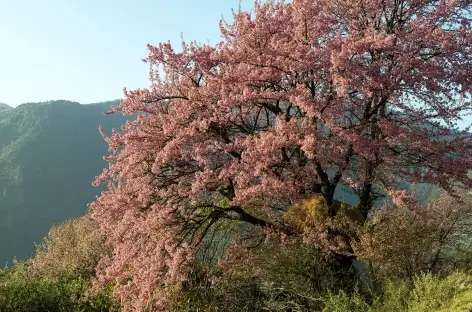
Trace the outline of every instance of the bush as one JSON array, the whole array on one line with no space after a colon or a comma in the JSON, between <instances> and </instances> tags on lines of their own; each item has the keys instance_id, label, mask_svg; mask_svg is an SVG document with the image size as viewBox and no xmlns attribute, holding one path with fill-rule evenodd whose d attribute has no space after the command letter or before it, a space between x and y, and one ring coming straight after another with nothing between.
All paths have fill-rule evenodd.
<instances>
[{"instance_id":1,"label":"bush","mask_svg":"<svg viewBox=\"0 0 472 312\"><path fill-rule=\"evenodd\" d=\"M79 311L83 312L102 311L118 311L117 307L110 300L112 289L108 288L98 292L92 291L92 285L95 274L95 268L99 260L108 250L103 238L98 232L94 223L84 217L77 219L71 219L62 224L53 226L48 235L37 248L35 257L25 262L16 262L13 268L7 268L0 272L0 312L35 311L41 312L46 311L58 312Z\"/></svg>"},{"instance_id":2,"label":"bush","mask_svg":"<svg viewBox=\"0 0 472 312\"><path fill-rule=\"evenodd\" d=\"M106 245L104 237L98 232L98 228L95 222L86 217L71 219L61 224L53 226L47 235L40 244L36 246L36 256L29 261L28 269L31 274L39 276L49 276L54 277L67 275L73 277L89 278L95 276L95 269L100 259L111 250Z\"/></svg>"},{"instance_id":3,"label":"bush","mask_svg":"<svg viewBox=\"0 0 472 312\"><path fill-rule=\"evenodd\" d=\"M466 267L467 257L471 253L457 248L459 242L471 237L470 229L468 222L472 216L472 198L470 194L463 194L461 202L445 194L443 194L427 205L412 204L401 207L387 207L381 208L374 212L371 219L367 224L359 242L354 243L356 256L369 263L373 273L378 277L391 278L397 278L403 280L412 280L415 275L428 272L446 273ZM459 261L459 256L464 259Z\"/></svg>"},{"instance_id":4,"label":"bush","mask_svg":"<svg viewBox=\"0 0 472 312\"><path fill-rule=\"evenodd\" d=\"M472 239L469 238L468 240L458 242L453 250L448 257L449 263L455 268L466 271L472 272Z\"/></svg>"},{"instance_id":5,"label":"bush","mask_svg":"<svg viewBox=\"0 0 472 312\"><path fill-rule=\"evenodd\" d=\"M284 214L284 221L301 232L305 241L316 246L320 249L329 254L335 253L338 254L352 254L353 252L351 245L352 241L357 239L362 230L363 218L359 210L348 204L334 201L334 206L336 213L335 217L330 217L328 213L328 206L324 196L318 195L307 199L297 204L290 207Z\"/></svg>"},{"instance_id":6,"label":"bush","mask_svg":"<svg viewBox=\"0 0 472 312\"><path fill-rule=\"evenodd\" d=\"M224 256L215 264L214 255L197 257L190 267L185 281L176 285L165 295L172 299L166 311L181 312L269 311L274 312L301 312L305 311L342 312L423 312L427 311L448 312L465 312L472 308L472 252L470 234L464 226L471 208L465 202L453 205L441 199L428 206L415 205L406 207L382 208L376 211L364 229L354 209L347 205L338 204L336 217L331 218L326 215L326 205L320 197L314 197L288 209L284 217L286 222L298 230L299 235L289 236L269 231L253 232L254 236L235 235L219 254ZM47 236L37 248L36 256L29 261L16 263L15 267L0 271L0 312L33 311L71 312L120 311L111 300L112 288L107 288L99 292L92 291L95 269L100 258L110 252L104 238L97 230L96 223L86 218L79 218L54 226ZM361 277L352 264L346 266L337 256L337 252L351 252L350 245L355 246L356 255L365 260L370 267Z\"/></svg>"},{"instance_id":7,"label":"bush","mask_svg":"<svg viewBox=\"0 0 472 312\"><path fill-rule=\"evenodd\" d=\"M173 311L297 311L320 311L322 307L320 298L329 292L352 288L356 281L343 279L346 275L341 272L333 259L326 256L319 250L298 240L286 240L282 242L275 238L269 238L256 248L242 248L237 252L230 252L233 256L220 261L219 266L206 263L194 263L186 281L175 293ZM242 247L239 243L230 248Z\"/></svg>"},{"instance_id":8,"label":"bush","mask_svg":"<svg viewBox=\"0 0 472 312\"><path fill-rule=\"evenodd\" d=\"M410 294L407 306L409 312L419 312L440 311L449 312L470 311L472 308L472 276L462 273L456 272L442 279L436 276L429 274L416 279L413 290Z\"/></svg>"},{"instance_id":9,"label":"bush","mask_svg":"<svg viewBox=\"0 0 472 312\"><path fill-rule=\"evenodd\" d=\"M57 278L46 277L36 278L28 277L22 264L12 269L6 269L0 272L0 312L28 312L32 311L41 312L66 312L79 311L83 312L102 311L119 311L110 303L107 292L97 293L97 294L90 292L91 286L91 281L83 279Z\"/></svg>"},{"instance_id":10,"label":"bush","mask_svg":"<svg viewBox=\"0 0 472 312\"><path fill-rule=\"evenodd\" d=\"M445 277L441 277L430 274L421 275L415 278L411 288L407 282L399 282L389 281L385 283L385 287L382 293L377 295L373 303L369 303L357 292L349 295L342 291L336 294L330 294L323 299L324 307L323 312L382 312L386 311L391 312L469 312L472 308L472 276L462 272L455 272Z\"/></svg>"},{"instance_id":11,"label":"bush","mask_svg":"<svg viewBox=\"0 0 472 312\"><path fill-rule=\"evenodd\" d=\"M372 312L373 309L358 292L356 292L350 295L346 294L343 290L336 294L329 293L327 297L323 299L324 307L322 311L325 312Z\"/></svg>"}]
</instances>

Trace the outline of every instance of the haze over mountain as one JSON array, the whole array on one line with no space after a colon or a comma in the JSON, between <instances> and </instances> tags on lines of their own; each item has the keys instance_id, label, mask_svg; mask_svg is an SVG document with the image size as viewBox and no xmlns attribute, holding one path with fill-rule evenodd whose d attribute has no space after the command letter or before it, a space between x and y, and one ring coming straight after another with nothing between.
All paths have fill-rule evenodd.
<instances>
[{"instance_id":1,"label":"haze over mountain","mask_svg":"<svg viewBox=\"0 0 472 312\"><path fill-rule=\"evenodd\" d=\"M101 124L107 132L113 127L118 128L125 122L126 118L120 115L103 116L102 112L109 110L110 105L116 105L119 101L113 101L86 105L62 100L42 103L27 103L11 109L2 109L0 115L0 265L4 265L7 260L10 265L14 256L23 261L31 256L34 250L33 242L40 242L53 223L61 222L69 218L83 215L87 208L87 204L93 201L99 190L91 185L95 176L99 174L106 165L103 156L107 154L107 146L97 128Z\"/></svg>"}]
</instances>

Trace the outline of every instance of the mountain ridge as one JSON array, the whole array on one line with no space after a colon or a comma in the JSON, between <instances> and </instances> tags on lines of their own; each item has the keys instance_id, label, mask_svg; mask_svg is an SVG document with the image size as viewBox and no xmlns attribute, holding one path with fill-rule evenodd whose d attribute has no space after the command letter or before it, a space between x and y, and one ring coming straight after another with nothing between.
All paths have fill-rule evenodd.
<instances>
[{"instance_id":1,"label":"mountain ridge","mask_svg":"<svg viewBox=\"0 0 472 312\"><path fill-rule=\"evenodd\" d=\"M7 109L13 108L12 107L4 103L0 102L0 110Z\"/></svg>"}]
</instances>

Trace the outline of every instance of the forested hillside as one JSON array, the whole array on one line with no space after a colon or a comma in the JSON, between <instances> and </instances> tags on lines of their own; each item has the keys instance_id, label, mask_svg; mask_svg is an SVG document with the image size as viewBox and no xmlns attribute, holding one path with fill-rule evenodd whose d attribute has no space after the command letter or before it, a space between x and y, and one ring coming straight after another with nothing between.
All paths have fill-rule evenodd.
<instances>
[{"instance_id":1,"label":"forested hillside","mask_svg":"<svg viewBox=\"0 0 472 312\"><path fill-rule=\"evenodd\" d=\"M0 113L0 260L2 267L6 261L11 265L14 255L19 259L25 259L32 255L34 248L33 242L39 242L47 233L53 223L61 222L70 217L83 215L89 202L93 201L99 190L91 185L94 177L100 173L105 165L103 155L107 154L107 146L98 130L100 124L108 131L113 127L119 128L125 121L124 117L116 115L106 117L101 114L118 102L106 102L87 105L66 101L52 101L44 103L27 103L12 109L5 110Z\"/></svg>"}]
</instances>

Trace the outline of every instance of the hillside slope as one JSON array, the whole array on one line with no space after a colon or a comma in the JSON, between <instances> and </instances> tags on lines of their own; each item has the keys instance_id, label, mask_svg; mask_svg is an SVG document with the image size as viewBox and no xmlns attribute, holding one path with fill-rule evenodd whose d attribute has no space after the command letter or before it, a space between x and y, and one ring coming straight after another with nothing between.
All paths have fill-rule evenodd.
<instances>
[{"instance_id":1,"label":"hillside slope","mask_svg":"<svg viewBox=\"0 0 472 312\"><path fill-rule=\"evenodd\" d=\"M4 103L1 103L0 101L0 110L12 108L10 106Z\"/></svg>"},{"instance_id":2,"label":"hillside slope","mask_svg":"<svg viewBox=\"0 0 472 312\"><path fill-rule=\"evenodd\" d=\"M65 101L54 101L45 103L27 103L0 113L0 266L4 265L7 260L10 265L14 256L22 260L31 256L34 250L33 242L39 242L47 233L53 223L61 222L68 218L82 215L89 204L100 191L91 185L95 176L99 174L106 165L103 156L107 154L107 146L97 129L100 124L109 132L112 127L119 128L125 121L125 117L116 115L103 116L102 112L109 110L109 106L118 102L108 102L86 105Z\"/></svg>"}]
</instances>

